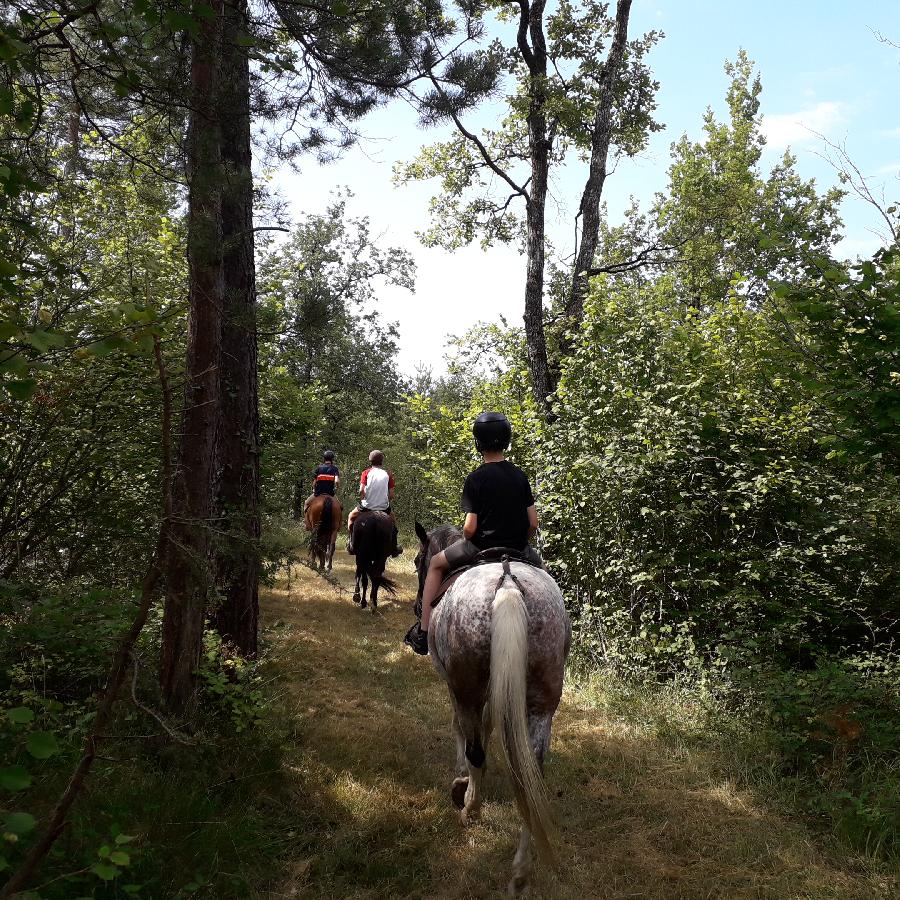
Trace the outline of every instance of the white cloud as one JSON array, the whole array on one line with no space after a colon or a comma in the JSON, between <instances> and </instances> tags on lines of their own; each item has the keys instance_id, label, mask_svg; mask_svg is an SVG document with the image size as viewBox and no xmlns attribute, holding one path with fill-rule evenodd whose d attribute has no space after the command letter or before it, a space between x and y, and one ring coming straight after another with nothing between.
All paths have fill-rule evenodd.
<instances>
[{"instance_id":1,"label":"white cloud","mask_svg":"<svg viewBox=\"0 0 900 900\"><path fill-rule=\"evenodd\" d=\"M761 130L771 149L783 149L788 146L817 140L818 135L826 135L846 118L846 105L835 101L822 101L811 107L792 113L762 116Z\"/></svg>"}]
</instances>

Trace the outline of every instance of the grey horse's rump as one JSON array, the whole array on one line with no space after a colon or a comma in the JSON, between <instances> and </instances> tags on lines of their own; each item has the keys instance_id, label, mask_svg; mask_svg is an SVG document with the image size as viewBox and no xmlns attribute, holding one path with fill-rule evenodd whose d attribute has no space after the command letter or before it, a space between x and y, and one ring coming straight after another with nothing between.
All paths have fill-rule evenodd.
<instances>
[{"instance_id":1,"label":"grey horse's rump","mask_svg":"<svg viewBox=\"0 0 900 900\"><path fill-rule=\"evenodd\" d=\"M432 659L439 673L449 681L453 673L454 691L456 682L480 682L481 689L464 692L474 701L484 705L489 673L492 607L503 570L500 562L478 566L464 573L434 610L432 624ZM543 711L554 711L561 695L564 662L571 643L571 625L560 590L551 576L545 571L526 564L512 562L510 568L522 590L528 617L528 650L529 710L533 701ZM475 673L453 672L453 658L484 661Z\"/></svg>"}]
</instances>

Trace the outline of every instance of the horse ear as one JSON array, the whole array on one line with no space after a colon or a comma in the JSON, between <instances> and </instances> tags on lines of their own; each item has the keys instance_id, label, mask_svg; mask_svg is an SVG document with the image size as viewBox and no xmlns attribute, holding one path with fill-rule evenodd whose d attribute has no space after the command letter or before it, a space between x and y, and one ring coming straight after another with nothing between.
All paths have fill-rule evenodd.
<instances>
[{"instance_id":1,"label":"horse ear","mask_svg":"<svg viewBox=\"0 0 900 900\"><path fill-rule=\"evenodd\" d=\"M427 546L428 542L428 535L424 527L417 521L415 523L415 532L423 546Z\"/></svg>"}]
</instances>

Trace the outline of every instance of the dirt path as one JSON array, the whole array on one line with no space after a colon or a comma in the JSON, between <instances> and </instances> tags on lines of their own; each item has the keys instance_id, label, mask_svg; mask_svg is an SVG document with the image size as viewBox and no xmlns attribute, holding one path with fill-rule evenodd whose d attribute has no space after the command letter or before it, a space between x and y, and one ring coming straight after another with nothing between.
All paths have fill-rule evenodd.
<instances>
[{"instance_id":1,"label":"dirt path","mask_svg":"<svg viewBox=\"0 0 900 900\"><path fill-rule=\"evenodd\" d=\"M410 604L415 587L411 564L406 560L391 570L403 587L396 600L384 599L377 617L356 608L349 597L304 568L264 598L264 615L276 642L275 656L287 682L296 743L287 760L296 816L296 840L284 879L269 897L322 898L483 898L500 896L507 881L519 823L502 767L490 758L483 819L463 830L448 800L453 758L446 691L428 662L399 644L411 620ZM584 694L568 688L557 719L547 774L562 835L561 868L555 873L538 868L532 897L558 900L600 898L869 898L894 896L888 880L816 842L803 826L780 817L745 790L737 789L705 755L643 735L595 705ZM342 554L334 572L343 584L351 584L350 558Z\"/></svg>"}]
</instances>

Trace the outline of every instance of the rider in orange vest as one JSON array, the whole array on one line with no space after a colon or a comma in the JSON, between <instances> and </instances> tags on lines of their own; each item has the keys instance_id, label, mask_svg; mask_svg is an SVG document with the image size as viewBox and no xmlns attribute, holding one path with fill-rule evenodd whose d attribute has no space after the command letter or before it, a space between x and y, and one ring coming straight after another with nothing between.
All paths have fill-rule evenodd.
<instances>
[{"instance_id":1,"label":"rider in orange vest","mask_svg":"<svg viewBox=\"0 0 900 900\"><path fill-rule=\"evenodd\" d=\"M340 480L338 467L334 464L335 452L328 450L323 453L323 463L314 470L314 486L313 493L306 500L304 504L305 529L309 531L311 527L306 515L308 508L314 497L325 495L336 496L339 486Z\"/></svg>"}]
</instances>

